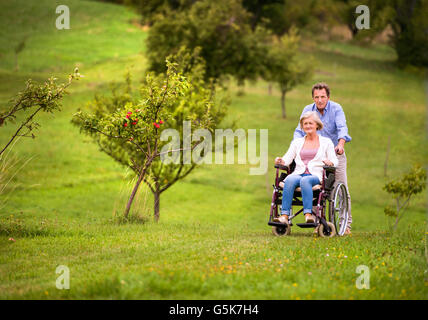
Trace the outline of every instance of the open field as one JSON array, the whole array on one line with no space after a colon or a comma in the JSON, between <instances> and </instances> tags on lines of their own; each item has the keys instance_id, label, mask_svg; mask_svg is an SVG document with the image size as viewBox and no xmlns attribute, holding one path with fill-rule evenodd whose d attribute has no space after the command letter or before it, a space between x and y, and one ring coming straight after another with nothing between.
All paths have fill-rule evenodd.
<instances>
[{"instance_id":1,"label":"open field","mask_svg":"<svg viewBox=\"0 0 428 320\"><path fill-rule=\"evenodd\" d=\"M124 209L131 182L125 169L104 154L70 123L72 115L97 94L109 94L109 83L121 81L129 68L136 88L145 72L144 41L147 34L136 25L139 16L124 7L91 1L60 1L71 8L71 30L55 29L55 1L14 1L0 3L0 102L2 107L23 87L27 78L42 81L53 74L62 80L78 65L85 78L73 84L60 112L53 115L42 115L36 139L21 139L11 150L23 162L31 158L13 180L16 189L1 197L9 196L0 212L0 299L427 299L426 218L426 191L414 199L396 234L387 233L387 221L382 208L392 200L382 187L388 179L408 171L414 163L426 164L428 149L426 137L426 99L424 78L398 69L393 62L396 53L385 45L363 48L351 43L305 43L303 54L312 56L318 61L314 78L287 94L287 120L280 119L280 93L274 89L270 96L267 84L261 81L246 84L243 96L233 82L229 85L232 102L227 120L236 119L240 129L269 129L269 163L286 152L303 107L311 102L310 91L312 83L323 80L332 88L331 99L343 105L353 141L346 148L348 160L348 180L352 198L353 234L343 238L322 239L312 236L312 231L294 227L289 237L274 237L267 223L274 175L273 165L265 176L249 176L249 165L204 165L162 194L159 224L152 222L152 195L143 187L134 210L147 218L147 223L118 225L113 215ZM70 290L57 290L55 269L61 264L70 269ZM370 290L356 289L356 267L365 264L370 270ZM15 71L13 48L26 36L26 47L19 56L19 70ZM5 144L14 126L1 127L0 146ZM383 170L389 138L391 142L386 178Z\"/></svg>"}]
</instances>

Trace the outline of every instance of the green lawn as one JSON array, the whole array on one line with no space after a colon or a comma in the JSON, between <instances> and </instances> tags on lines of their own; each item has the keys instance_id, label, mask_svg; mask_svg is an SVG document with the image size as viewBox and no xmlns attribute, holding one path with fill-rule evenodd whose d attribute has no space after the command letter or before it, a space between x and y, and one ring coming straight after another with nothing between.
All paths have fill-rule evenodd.
<instances>
[{"instance_id":1,"label":"green lawn","mask_svg":"<svg viewBox=\"0 0 428 320\"><path fill-rule=\"evenodd\" d=\"M133 210L147 218L144 224L118 224L114 216L123 210L132 184L127 171L105 155L70 123L72 115L96 94L109 92L109 83L122 81L125 71L130 69L136 88L145 72L145 33L137 26L138 16L128 9L115 5L91 1L32 1L0 2L0 102L2 106L23 87L27 78L43 81L52 74L62 79L78 65L84 78L72 86L60 112L53 115L42 115L36 139L21 139L12 150L22 163L30 159L13 180L14 190L0 210L0 299L427 299L426 256L426 191L414 199L398 231L393 235L388 233L383 207L393 199L381 189L387 180L384 176L384 164L389 138L391 142L388 166L388 179L402 174L417 162L425 165L427 157L425 88L423 78L397 69L393 63L395 52L387 46L363 48L353 44L333 42L315 46L305 42L304 55L313 55L317 62L314 78L287 94L287 120L280 119L280 93L275 90L269 96L267 84L261 81L245 84L245 95L238 95L234 81L230 85L231 103L228 119L236 119L241 129L269 129L269 163L286 151L303 107L311 102L310 88L314 81L326 81L332 89L331 99L343 105L353 141L346 147L348 162L348 177L352 199L353 233L350 237L325 239L312 236L312 231L294 227L289 237L275 237L267 224L274 174L272 166L266 175L249 176L249 165L204 165L162 195L160 223L152 222L152 195L143 187ZM55 29L55 7L59 4L69 5L71 15L71 30ZM70 290L58 290L55 286L58 265L66 265L70 271ZM370 271L370 290L356 289L358 265L367 265ZM13 49L23 37L28 37L24 51L19 56L19 71L15 72ZM0 146L11 135L14 126L1 127Z\"/></svg>"}]
</instances>

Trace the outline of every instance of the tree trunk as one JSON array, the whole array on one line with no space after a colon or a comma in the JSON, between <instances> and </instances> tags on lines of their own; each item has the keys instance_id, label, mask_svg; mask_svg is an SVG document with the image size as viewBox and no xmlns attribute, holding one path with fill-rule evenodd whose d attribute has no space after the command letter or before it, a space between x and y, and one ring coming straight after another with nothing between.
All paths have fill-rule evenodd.
<instances>
[{"instance_id":1,"label":"tree trunk","mask_svg":"<svg viewBox=\"0 0 428 320\"><path fill-rule=\"evenodd\" d=\"M128 217L131 206L134 199L138 190L138 188L141 183L142 182L148 167L149 167L153 159L154 158L150 158L144 166L142 170L134 187L125 209L124 216L126 218Z\"/></svg>"},{"instance_id":2,"label":"tree trunk","mask_svg":"<svg viewBox=\"0 0 428 320\"><path fill-rule=\"evenodd\" d=\"M388 137L388 142L387 147L386 156L384 164L384 177L387 177L387 169L389 157L390 149L391 136Z\"/></svg>"},{"instance_id":3,"label":"tree trunk","mask_svg":"<svg viewBox=\"0 0 428 320\"><path fill-rule=\"evenodd\" d=\"M268 93L271 97L272 93L272 85L273 84L269 83L268 88Z\"/></svg>"},{"instance_id":4,"label":"tree trunk","mask_svg":"<svg viewBox=\"0 0 428 320\"><path fill-rule=\"evenodd\" d=\"M158 185L156 185L156 189L154 195L154 218L155 222L158 222L160 217L160 197L161 193L159 189Z\"/></svg>"},{"instance_id":5,"label":"tree trunk","mask_svg":"<svg viewBox=\"0 0 428 320\"><path fill-rule=\"evenodd\" d=\"M15 52L15 72L18 71L19 71L18 56L17 52L16 54Z\"/></svg>"},{"instance_id":6,"label":"tree trunk","mask_svg":"<svg viewBox=\"0 0 428 320\"><path fill-rule=\"evenodd\" d=\"M286 114L285 103L286 90L282 90L281 93L281 100L282 114L282 118L284 119L286 118Z\"/></svg>"},{"instance_id":7,"label":"tree trunk","mask_svg":"<svg viewBox=\"0 0 428 320\"><path fill-rule=\"evenodd\" d=\"M144 174L140 174L140 175L134 187L130 197L127 204L124 214L124 217L127 218L129 214L130 209L133 201L138 190L138 188L144 176Z\"/></svg>"}]
</instances>

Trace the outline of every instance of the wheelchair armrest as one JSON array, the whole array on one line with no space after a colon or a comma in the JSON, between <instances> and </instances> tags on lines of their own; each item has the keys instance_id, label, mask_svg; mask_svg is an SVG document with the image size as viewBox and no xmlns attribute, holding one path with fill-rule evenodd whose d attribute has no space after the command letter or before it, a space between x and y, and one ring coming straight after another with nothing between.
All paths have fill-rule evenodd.
<instances>
[{"instance_id":1,"label":"wheelchair armrest","mask_svg":"<svg viewBox=\"0 0 428 320\"><path fill-rule=\"evenodd\" d=\"M327 191L331 191L333 188L335 180L335 174L336 168L332 166L323 166L325 173L325 180L323 181L324 189Z\"/></svg>"},{"instance_id":2,"label":"wheelchair armrest","mask_svg":"<svg viewBox=\"0 0 428 320\"><path fill-rule=\"evenodd\" d=\"M335 173L336 169L336 167L332 166L323 166L323 169L328 173Z\"/></svg>"},{"instance_id":3,"label":"wheelchair armrest","mask_svg":"<svg viewBox=\"0 0 428 320\"><path fill-rule=\"evenodd\" d=\"M275 165L274 167L278 169L287 171L288 172L289 170L289 168L290 167L286 166L279 164L275 164Z\"/></svg>"}]
</instances>

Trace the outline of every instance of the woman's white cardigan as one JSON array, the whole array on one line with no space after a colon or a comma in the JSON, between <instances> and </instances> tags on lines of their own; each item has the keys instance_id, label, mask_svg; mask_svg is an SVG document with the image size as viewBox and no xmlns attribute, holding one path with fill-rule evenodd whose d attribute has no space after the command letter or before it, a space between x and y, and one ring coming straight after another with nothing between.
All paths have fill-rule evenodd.
<instances>
[{"instance_id":1,"label":"woman's white cardigan","mask_svg":"<svg viewBox=\"0 0 428 320\"><path fill-rule=\"evenodd\" d=\"M328 138L318 135L320 145L316 154L314 158L308 162L308 169L311 174L317 176L321 183L323 176L323 166L326 164L322 161L328 159L333 163L335 167L338 165L338 162L332 141ZM282 158L284 161L286 166L289 166L295 159L296 166L295 170L290 175L299 175L305 172L306 167L300 156L300 153L306 138L306 137L298 138L292 141L288 150Z\"/></svg>"}]
</instances>

